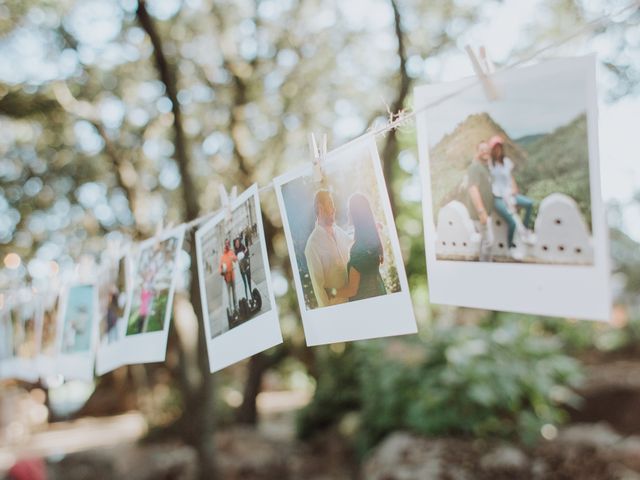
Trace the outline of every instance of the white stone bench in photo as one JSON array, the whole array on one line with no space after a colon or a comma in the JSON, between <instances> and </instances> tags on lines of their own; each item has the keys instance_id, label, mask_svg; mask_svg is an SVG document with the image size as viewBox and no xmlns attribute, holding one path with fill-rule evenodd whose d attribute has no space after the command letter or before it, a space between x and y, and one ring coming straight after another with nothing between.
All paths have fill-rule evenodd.
<instances>
[{"instance_id":1,"label":"white stone bench in photo","mask_svg":"<svg viewBox=\"0 0 640 480\"><path fill-rule=\"evenodd\" d=\"M511 254L508 247L508 223L495 211L491 214L493 238L491 253L494 258L506 257L510 257ZM526 230L518 213L514 213L513 217L516 223L516 229L514 235L513 242L515 245L515 250L519 252L522 258L530 257L532 253L530 246L523 241L522 234Z\"/></svg>"},{"instance_id":2,"label":"white stone bench in photo","mask_svg":"<svg viewBox=\"0 0 640 480\"><path fill-rule=\"evenodd\" d=\"M514 242L522 261L536 263L581 264L591 264L593 260L593 251L592 240L588 227L576 202L566 194L554 193L542 200L535 222L534 233L525 243L522 235L525 231L520 215L514 214L516 225ZM452 201L441 208L438 214L436 229L436 256L442 259L477 260L479 256L480 237L465 205L458 201ZM507 235L508 227L505 221L494 212L491 217L491 226L493 234L492 253L493 261L504 261L512 258L507 245Z\"/></svg>"},{"instance_id":3,"label":"white stone bench in photo","mask_svg":"<svg viewBox=\"0 0 640 480\"><path fill-rule=\"evenodd\" d=\"M540 205L535 224L535 229L537 240L535 247L535 255L539 260L550 263L563 263L574 264L579 263L588 264L593 262L593 249L591 235L577 204L571 197L557 192L544 198Z\"/></svg>"},{"instance_id":4,"label":"white stone bench in photo","mask_svg":"<svg viewBox=\"0 0 640 480\"><path fill-rule=\"evenodd\" d=\"M479 256L480 236L476 231L467 209L460 201L451 201L440 209L437 220L436 233L436 245L435 252L437 257L463 257L469 259L475 259Z\"/></svg>"}]
</instances>

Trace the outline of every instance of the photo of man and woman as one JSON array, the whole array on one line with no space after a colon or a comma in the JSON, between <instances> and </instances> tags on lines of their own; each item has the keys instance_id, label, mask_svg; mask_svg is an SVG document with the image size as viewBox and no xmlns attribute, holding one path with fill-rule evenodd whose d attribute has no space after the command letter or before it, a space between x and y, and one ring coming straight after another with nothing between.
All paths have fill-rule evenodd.
<instances>
[{"instance_id":1,"label":"photo of man and woman","mask_svg":"<svg viewBox=\"0 0 640 480\"><path fill-rule=\"evenodd\" d=\"M197 230L195 236L195 243L203 318L206 336L210 371L214 372L282 342L282 338L271 280L257 185L252 185Z\"/></svg>"},{"instance_id":2,"label":"photo of man and woman","mask_svg":"<svg viewBox=\"0 0 640 480\"><path fill-rule=\"evenodd\" d=\"M166 321L171 316L171 304L170 297L173 293L171 289L177 262L178 249L182 242L178 235L172 235L162 240L155 241L141 247L137 261L137 266L133 281L133 289L127 321L126 334L128 336L151 332L163 331ZM118 313L114 306L112 314Z\"/></svg>"},{"instance_id":3,"label":"photo of man and woman","mask_svg":"<svg viewBox=\"0 0 640 480\"><path fill-rule=\"evenodd\" d=\"M395 228L378 156L375 140L368 140L330 154L323 166L321 179L311 168L300 169L277 179L279 199L303 320L316 310L362 304L362 315L368 309L367 304L373 299L407 293L406 281ZM394 326L381 325L375 334L366 328L360 331L336 332L335 338L354 339L390 335L396 325L404 334L405 328L416 328L412 310L403 308L408 322L401 320ZM305 331L309 342L309 332L306 324ZM384 300L376 303L381 309ZM353 307L343 311L356 312Z\"/></svg>"},{"instance_id":4,"label":"photo of man and woman","mask_svg":"<svg viewBox=\"0 0 640 480\"><path fill-rule=\"evenodd\" d=\"M431 302L451 305L588 319L607 319L610 312L608 234L601 194L597 140L597 105L594 56L554 59L530 66L499 71L490 76L498 98L490 98L476 76L451 82L418 86L415 90L415 109L430 107L419 113L416 122L420 160L427 267Z\"/></svg>"},{"instance_id":5,"label":"photo of man and woman","mask_svg":"<svg viewBox=\"0 0 640 480\"><path fill-rule=\"evenodd\" d=\"M394 254L374 173L368 166L370 159L364 155L345 166L340 166L341 174L330 175L321 183L316 182L312 175L301 177L282 186L282 193L290 226L295 226L291 231L296 256L298 271L302 280L305 304L308 310L399 292L401 288Z\"/></svg>"},{"instance_id":6,"label":"photo of man and woman","mask_svg":"<svg viewBox=\"0 0 640 480\"><path fill-rule=\"evenodd\" d=\"M92 340L96 309L95 300L95 286L91 284L72 285L69 289L66 300L65 312L63 318L61 353L65 354L71 354L90 351L92 346Z\"/></svg>"},{"instance_id":7,"label":"photo of man and woman","mask_svg":"<svg viewBox=\"0 0 640 480\"><path fill-rule=\"evenodd\" d=\"M254 197L249 197L241 205L233 209L230 216L225 215L215 226L209 228L200 237L198 242L201 249L206 297L206 305L210 328L210 338L214 338L271 309L271 303L267 281L268 266L263 255L262 240L258 230L258 221Z\"/></svg>"},{"instance_id":8,"label":"photo of man and woman","mask_svg":"<svg viewBox=\"0 0 640 480\"><path fill-rule=\"evenodd\" d=\"M478 89L470 89L433 108L425 118L425 130L428 141L433 216L436 222L436 256L438 260L587 265L593 263L591 197L585 84L569 77L528 78L514 76L501 90L505 93L494 101L488 101Z\"/></svg>"}]
</instances>

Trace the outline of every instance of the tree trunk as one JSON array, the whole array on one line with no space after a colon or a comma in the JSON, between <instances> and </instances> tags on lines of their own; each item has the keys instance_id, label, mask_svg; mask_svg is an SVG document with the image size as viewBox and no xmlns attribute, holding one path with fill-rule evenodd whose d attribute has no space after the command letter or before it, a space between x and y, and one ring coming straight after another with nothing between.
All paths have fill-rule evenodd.
<instances>
[{"instance_id":1,"label":"tree trunk","mask_svg":"<svg viewBox=\"0 0 640 480\"><path fill-rule=\"evenodd\" d=\"M267 363L266 354L262 352L251 357L249 361L247 378L245 382L243 396L243 401L236 413L236 419L240 424L257 425L257 397L260 392L263 375L268 368Z\"/></svg>"},{"instance_id":2,"label":"tree trunk","mask_svg":"<svg viewBox=\"0 0 640 480\"><path fill-rule=\"evenodd\" d=\"M406 68L407 58L404 36L401 21L401 15L396 0L390 0L394 16L394 28L398 45L397 52L400 62L400 83L397 95L390 107L392 113L396 113L402 109L409 92L411 81ZM394 164L396 163L399 150L397 135L396 130L391 130L388 135L384 146L382 155L383 165L383 171L389 195L392 211L396 214L396 200L394 195L392 186L394 177Z\"/></svg>"},{"instance_id":3,"label":"tree trunk","mask_svg":"<svg viewBox=\"0 0 640 480\"><path fill-rule=\"evenodd\" d=\"M184 441L196 449L199 461L199 478L208 480L216 478L216 468L214 442L214 379L209 370L206 340L200 304L200 295L197 274L194 236L193 232L189 232L191 236L191 261L190 290L190 300L198 321L198 366L200 373L200 383L194 388L183 391L185 402L182 418L176 424ZM190 171L190 162L182 120L180 104L177 98L177 80L175 66L169 63L165 55L161 38L143 0L139 0L136 14L138 21L151 40L156 68L159 76L165 86L167 95L172 104L175 158L181 176L183 201L187 221L195 219L199 212L194 181ZM185 386L189 384L186 378L180 383Z\"/></svg>"}]
</instances>

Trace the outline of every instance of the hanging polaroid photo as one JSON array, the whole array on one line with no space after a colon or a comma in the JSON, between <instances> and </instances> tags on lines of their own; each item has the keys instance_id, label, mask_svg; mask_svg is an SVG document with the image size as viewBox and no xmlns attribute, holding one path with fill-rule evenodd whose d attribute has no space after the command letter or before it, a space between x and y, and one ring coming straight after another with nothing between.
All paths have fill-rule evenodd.
<instances>
[{"instance_id":1,"label":"hanging polaroid photo","mask_svg":"<svg viewBox=\"0 0 640 480\"><path fill-rule=\"evenodd\" d=\"M271 281L257 186L253 185L230 204L230 212L225 209L197 230L195 240L203 317L207 342L210 369L212 373L250 356L282 343L282 339Z\"/></svg>"},{"instance_id":2,"label":"hanging polaroid photo","mask_svg":"<svg viewBox=\"0 0 640 480\"><path fill-rule=\"evenodd\" d=\"M311 162L306 166L276 178L275 182L307 344L314 345L414 333L417 329L395 225L383 176L375 139L369 137L331 152L323 163L323 173L320 179L314 174Z\"/></svg>"},{"instance_id":3,"label":"hanging polaroid photo","mask_svg":"<svg viewBox=\"0 0 640 480\"><path fill-rule=\"evenodd\" d=\"M123 357L122 353L125 328L125 310L130 292L129 287L129 266L128 257L123 255L116 259L107 261L102 270L101 281L99 285L99 337L96 355L96 375L102 375L117 368L122 365Z\"/></svg>"},{"instance_id":4,"label":"hanging polaroid photo","mask_svg":"<svg viewBox=\"0 0 640 480\"><path fill-rule=\"evenodd\" d=\"M12 337L13 339L11 324L11 317L8 309L0 309L0 379L9 378L11 377L11 367L10 363L13 356L13 346Z\"/></svg>"},{"instance_id":5,"label":"hanging polaroid photo","mask_svg":"<svg viewBox=\"0 0 640 480\"><path fill-rule=\"evenodd\" d=\"M12 304L8 310L8 321L5 321L5 331L11 336L3 343L6 357L4 372L7 377L34 383L39 378L36 359L38 354L39 348L41 320L40 316L41 312L40 303L36 297L28 301L20 300Z\"/></svg>"},{"instance_id":6,"label":"hanging polaroid photo","mask_svg":"<svg viewBox=\"0 0 640 480\"><path fill-rule=\"evenodd\" d=\"M60 316L60 322L58 336L58 353L55 361L56 365L55 372L62 375L67 379L71 379L87 381L92 381L94 377L94 350L97 338L97 327L98 309L97 288L95 284L87 283L77 283L68 287L65 294Z\"/></svg>"},{"instance_id":7,"label":"hanging polaroid photo","mask_svg":"<svg viewBox=\"0 0 640 480\"><path fill-rule=\"evenodd\" d=\"M40 347L37 361L38 365L38 371L41 378L46 378L57 373L56 370L56 358L59 351L58 334L61 325L59 311L59 298L58 289L54 287L42 293L42 321Z\"/></svg>"},{"instance_id":8,"label":"hanging polaroid photo","mask_svg":"<svg viewBox=\"0 0 640 480\"><path fill-rule=\"evenodd\" d=\"M132 291L129 297L125 314L124 335L122 347L122 365L165 361L165 356L170 322L172 315L173 300L178 271L178 258L181 251L186 228L182 226L145 241L140 244L138 253L135 258L134 272L132 278Z\"/></svg>"},{"instance_id":9,"label":"hanging polaroid photo","mask_svg":"<svg viewBox=\"0 0 640 480\"><path fill-rule=\"evenodd\" d=\"M546 315L599 320L609 320L611 307L609 280L608 235L601 195L597 137L597 105L594 56L552 60L530 67L506 70L490 76L498 92L497 100L489 101L476 77L450 83L416 87L415 108L431 107L418 115L417 123L423 193L423 207L430 300L435 303ZM436 105L431 105L447 95L451 97Z\"/></svg>"}]
</instances>

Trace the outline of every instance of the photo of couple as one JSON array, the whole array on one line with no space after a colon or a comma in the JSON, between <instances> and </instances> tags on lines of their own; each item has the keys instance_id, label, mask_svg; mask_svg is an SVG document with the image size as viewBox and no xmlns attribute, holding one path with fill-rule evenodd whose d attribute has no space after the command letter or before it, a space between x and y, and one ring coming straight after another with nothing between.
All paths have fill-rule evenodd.
<instances>
[{"instance_id":1,"label":"photo of couple","mask_svg":"<svg viewBox=\"0 0 640 480\"><path fill-rule=\"evenodd\" d=\"M415 109L432 104L428 110L417 115L416 122L423 200L425 250L431 303L554 316L602 320L610 318L610 305L608 232L601 193L597 140L598 136L595 57L554 58L526 67L497 71L490 76L498 96L489 99L478 77L470 77L451 82L421 85L415 88Z\"/></svg>"},{"instance_id":2,"label":"photo of couple","mask_svg":"<svg viewBox=\"0 0 640 480\"><path fill-rule=\"evenodd\" d=\"M272 286L257 185L253 184L196 230L195 244L202 311L210 370L212 373L282 342L282 338Z\"/></svg>"},{"instance_id":3,"label":"photo of couple","mask_svg":"<svg viewBox=\"0 0 640 480\"><path fill-rule=\"evenodd\" d=\"M311 174L300 176L282 185L281 191L291 236L306 309L311 310L395 293L401 290L398 274L397 258L392 247L389 224L383 208L388 199L381 191L369 148L367 144L347 161L327 164L324 170L324 176L320 182Z\"/></svg>"},{"instance_id":4,"label":"photo of couple","mask_svg":"<svg viewBox=\"0 0 640 480\"><path fill-rule=\"evenodd\" d=\"M172 313L166 309L171 307L169 301L171 287L177 259L179 240L176 234L162 240L156 240L141 249L138 259L137 271L134 277L133 290L127 323L126 336L144 333L163 331L166 317ZM116 303L117 299L115 290L112 297L114 319L117 314Z\"/></svg>"},{"instance_id":5,"label":"photo of couple","mask_svg":"<svg viewBox=\"0 0 640 480\"><path fill-rule=\"evenodd\" d=\"M536 238L532 230L533 222L533 200L520 192L513 173L514 165L513 161L505 155L504 140L501 135L495 135L488 140L478 143L476 153L466 173L461 192L461 196L480 235L480 261L491 261L492 257L491 247L495 241L507 243L510 258L522 261L523 255L514 242L516 227L520 228L520 235L524 242L530 243ZM507 224L506 238L494 238L490 218L501 219ZM522 211L525 218L520 217Z\"/></svg>"},{"instance_id":6,"label":"photo of couple","mask_svg":"<svg viewBox=\"0 0 640 480\"><path fill-rule=\"evenodd\" d=\"M257 214L254 197L249 197L231 212L229 217L222 218L212 227L202 229L199 236L199 245L201 249L204 275L204 286L207 300L206 304L210 325L210 336L214 338L271 309L271 304L267 281L267 273L262 251L262 242L258 230Z\"/></svg>"},{"instance_id":7,"label":"photo of couple","mask_svg":"<svg viewBox=\"0 0 640 480\"><path fill-rule=\"evenodd\" d=\"M304 166L274 179L283 223L307 345L318 345L415 333L417 328L393 216L375 138L368 137L331 152L321 162L320 168Z\"/></svg>"},{"instance_id":8,"label":"photo of couple","mask_svg":"<svg viewBox=\"0 0 640 480\"><path fill-rule=\"evenodd\" d=\"M590 182L589 147L587 131L586 83L571 72L554 76L536 73L531 76L513 70L495 78L502 94L496 101L489 101L477 85L463 90L445 102L435 106L424 117L423 136L428 144L429 179L435 235L435 255L438 260L544 264L593 265L592 204ZM447 93L447 84L418 87L417 92L428 100Z\"/></svg>"},{"instance_id":9,"label":"photo of couple","mask_svg":"<svg viewBox=\"0 0 640 480\"><path fill-rule=\"evenodd\" d=\"M384 253L380 236L381 225L375 220L368 197L361 193L355 193L350 196L348 202L348 215L352 228L352 236L335 223L336 217L336 209L331 191L322 188L314 194L314 211L316 219L315 227L309 235L303 252L317 307L321 307L383 295L387 293L379 268L384 264Z\"/></svg>"}]
</instances>

